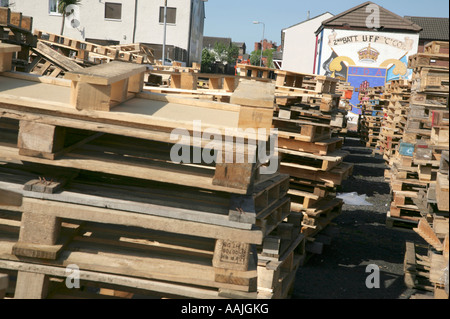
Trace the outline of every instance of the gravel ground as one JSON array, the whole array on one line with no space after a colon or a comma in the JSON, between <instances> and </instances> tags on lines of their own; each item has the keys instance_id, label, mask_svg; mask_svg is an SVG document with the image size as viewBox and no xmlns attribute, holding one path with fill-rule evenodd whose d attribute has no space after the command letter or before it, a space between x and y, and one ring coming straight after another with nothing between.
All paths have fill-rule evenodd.
<instances>
[{"instance_id":1,"label":"gravel ground","mask_svg":"<svg viewBox=\"0 0 450 319\"><path fill-rule=\"evenodd\" d=\"M384 174L385 164L380 155L372 156L372 149L366 148L355 138L346 138L343 149L347 150L351 153L344 161L354 163L353 176L344 182L339 192L345 193L356 192L360 195L365 194L367 200L372 206L356 206L344 204L342 214L333 221L339 230L339 234L333 238L331 245L325 246L322 255L313 255L304 266L298 269L292 299L408 299L415 291L406 287L403 280L403 263L406 241L414 241L420 243L424 243L421 237L411 230L386 227L386 214L391 203L389 183L384 182ZM380 288L370 289L366 287L366 279L372 272L365 272L368 264L376 264L380 270Z\"/></svg>"}]
</instances>

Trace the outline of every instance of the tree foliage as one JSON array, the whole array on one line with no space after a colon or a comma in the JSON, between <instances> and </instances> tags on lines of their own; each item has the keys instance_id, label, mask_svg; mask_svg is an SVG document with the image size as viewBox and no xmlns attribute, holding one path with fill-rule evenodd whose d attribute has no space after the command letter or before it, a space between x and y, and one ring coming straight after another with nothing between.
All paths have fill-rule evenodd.
<instances>
[{"instance_id":1,"label":"tree foliage","mask_svg":"<svg viewBox=\"0 0 450 319\"><path fill-rule=\"evenodd\" d=\"M232 44L230 46L224 45L226 44L216 42L212 50L207 48L203 49L202 54L202 72L212 72L213 66L216 63L227 65L233 65L236 61L239 55L239 49L236 45Z\"/></svg>"},{"instance_id":2,"label":"tree foliage","mask_svg":"<svg viewBox=\"0 0 450 319\"><path fill-rule=\"evenodd\" d=\"M263 58L266 58L266 62L263 61L263 66L271 68L274 68L273 58L273 54L275 51L275 49L267 49L263 51ZM250 62L251 64L256 66L260 66L261 54L261 50L256 50L251 53L250 58Z\"/></svg>"}]
</instances>

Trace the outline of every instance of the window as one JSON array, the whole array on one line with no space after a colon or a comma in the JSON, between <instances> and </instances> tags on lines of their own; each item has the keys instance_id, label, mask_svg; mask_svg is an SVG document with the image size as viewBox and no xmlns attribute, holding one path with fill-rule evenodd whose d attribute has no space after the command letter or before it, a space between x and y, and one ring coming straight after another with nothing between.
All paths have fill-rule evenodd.
<instances>
[{"instance_id":1,"label":"window","mask_svg":"<svg viewBox=\"0 0 450 319\"><path fill-rule=\"evenodd\" d=\"M59 0L49 0L49 13L52 14L61 14L58 11Z\"/></svg>"},{"instance_id":2,"label":"window","mask_svg":"<svg viewBox=\"0 0 450 319\"><path fill-rule=\"evenodd\" d=\"M168 7L167 8L167 23L171 24L175 24L176 22L176 8ZM164 7L160 7L160 14L159 21L160 23L164 23Z\"/></svg>"},{"instance_id":3,"label":"window","mask_svg":"<svg viewBox=\"0 0 450 319\"><path fill-rule=\"evenodd\" d=\"M108 19L121 20L122 10L122 4L118 3L114 3L106 2L105 5L105 19Z\"/></svg>"},{"instance_id":4,"label":"window","mask_svg":"<svg viewBox=\"0 0 450 319\"><path fill-rule=\"evenodd\" d=\"M0 0L0 7L9 7L9 0Z\"/></svg>"}]
</instances>

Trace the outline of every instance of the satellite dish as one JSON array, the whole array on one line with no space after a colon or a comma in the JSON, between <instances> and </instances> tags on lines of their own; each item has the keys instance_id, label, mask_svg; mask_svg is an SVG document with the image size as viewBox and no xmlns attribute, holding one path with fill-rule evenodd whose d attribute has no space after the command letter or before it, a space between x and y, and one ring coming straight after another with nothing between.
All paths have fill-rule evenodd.
<instances>
[{"instance_id":1,"label":"satellite dish","mask_svg":"<svg viewBox=\"0 0 450 319\"><path fill-rule=\"evenodd\" d=\"M67 25L75 29L76 29L81 26L80 19L80 11L79 6L75 5L68 5L65 11L66 15L65 20L66 18L66 25Z\"/></svg>"}]
</instances>

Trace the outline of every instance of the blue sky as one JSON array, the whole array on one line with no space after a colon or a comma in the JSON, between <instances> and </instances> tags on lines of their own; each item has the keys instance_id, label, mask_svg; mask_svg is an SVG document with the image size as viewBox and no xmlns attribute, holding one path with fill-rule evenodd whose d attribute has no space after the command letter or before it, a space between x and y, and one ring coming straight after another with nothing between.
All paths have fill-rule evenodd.
<instances>
[{"instance_id":1,"label":"blue sky","mask_svg":"<svg viewBox=\"0 0 450 319\"><path fill-rule=\"evenodd\" d=\"M265 38L281 45L281 30L285 28L306 20L308 11L310 11L310 16L314 17L326 12L336 15L364 2L363 0L357 1L316 0L310 1L287 0L209 0L205 3L206 13L204 36L229 37L235 42L246 42L248 54L254 49L254 43L261 40L264 26L252 24L252 21L258 20L265 23ZM449 17L449 0L375 0L373 2L398 15L406 16Z\"/></svg>"}]
</instances>

